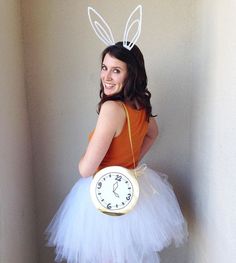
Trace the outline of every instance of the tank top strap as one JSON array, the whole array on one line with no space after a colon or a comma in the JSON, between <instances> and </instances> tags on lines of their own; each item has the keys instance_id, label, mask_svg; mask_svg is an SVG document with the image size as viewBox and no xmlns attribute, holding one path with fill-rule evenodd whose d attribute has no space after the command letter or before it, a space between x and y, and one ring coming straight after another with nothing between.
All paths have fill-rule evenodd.
<instances>
[{"instance_id":1,"label":"tank top strap","mask_svg":"<svg viewBox=\"0 0 236 263\"><path fill-rule=\"evenodd\" d=\"M123 105L126 115L127 122L128 128L128 132L130 144L132 154L133 162L133 166L135 170L136 164L134 154L133 144L132 139L131 126L129 113L126 106L123 102L120 103Z\"/></svg>"}]
</instances>

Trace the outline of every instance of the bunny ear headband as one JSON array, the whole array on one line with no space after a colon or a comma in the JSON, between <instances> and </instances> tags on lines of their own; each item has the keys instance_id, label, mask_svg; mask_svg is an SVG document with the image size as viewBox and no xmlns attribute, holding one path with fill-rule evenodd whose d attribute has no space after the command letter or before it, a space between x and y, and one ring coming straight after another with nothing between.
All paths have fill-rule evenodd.
<instances>
[{"instance_id":1,"label":"bunny ear headband","mask_svg":"<svg viewBox=\"0 0 236 263\"><path fill-rule=\"evenodd\" d=\"M126 23L125 29L123 37L123 47L129 50L131 50L137 41L139 37L141 32L142 14L142 6L138 5L133 11L130 15ZM92 7L88 7L88 15L90 23L98 38L108 46L113 45L115 45L115 43L113 35L111 30L109 26L99 13L94 9ZM133 37L132 37L131 41L128 42L128 38L131 33L130 34L131 29L134 29ZM135 19L135 14L137 13L139 17ZM95 20L92 19L92 14L95 18ZM100 19L99 23L96 19Z\"/></svg>"}]
</instances>

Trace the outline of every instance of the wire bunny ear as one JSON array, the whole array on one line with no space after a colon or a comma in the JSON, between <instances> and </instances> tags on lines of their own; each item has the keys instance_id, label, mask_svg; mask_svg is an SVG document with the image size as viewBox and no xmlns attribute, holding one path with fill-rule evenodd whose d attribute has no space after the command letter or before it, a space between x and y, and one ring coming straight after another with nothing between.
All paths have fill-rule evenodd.
<instances>
[{"instance_id":1,"label":"wire bunny ear","mask_svg":"<svg viewBox=\"0 0 236 263\"><path fill-rule=\"evenodd\" d=\"M102 17L96 10L91 7L88 7L88 15L90 23L98 38L108 46L116 44L115 43L114 38L112 32L110 28L106 22ZM92 20L91 16L92 14L101 21L99 22L96 20Z\"/></svg>"},{"instance_id":2,"label":"wire bunny ear","mask_svg":"<svg viewBox=\"0 0 236 263\"><path fill-rule=\"evenodd\" d=\"M137 41L139 37L141 32L142 16L142 6L138 5L133 11L130 15L127 21L125 28L123 39L123 45L126 49L131 50ZM108 46L113 45L115 45L114 37L110 28L106 22L102 17L94 8L90 7L88 7L88 14L89 20L93 29L100 40ZM132 39L128 41L128 39L129 35L133 35ZM135 17L135 13L137 13L138 17L138 18L134 19ZM96 18L92 20L92 14ZM135 33L130 33L131 29ZM97 19L101 21L99 22L96 20ZM137 27L136 29L135 31L135 27Z\"/></svg>"},{"instance_id":3,"label":"wire bunny ear","mask_svg":"<svg viewBox=\"0 0 236 263\"><path fill-rule=\"evenodd\" d=\"M137 41L139 37L141 32L142 16L142 6L140 5L138 5L133 11L130 15L127 21L125 28L123 39L123 46L130 51ZM129 45L128 42L128 38L130 31L132 28L132 27L136 26L137 24L137 28L133 37L129 42ZM132 21L133 17L134 17L136 12L138 12L138 18Z\"/></svg>"}]
</instances>

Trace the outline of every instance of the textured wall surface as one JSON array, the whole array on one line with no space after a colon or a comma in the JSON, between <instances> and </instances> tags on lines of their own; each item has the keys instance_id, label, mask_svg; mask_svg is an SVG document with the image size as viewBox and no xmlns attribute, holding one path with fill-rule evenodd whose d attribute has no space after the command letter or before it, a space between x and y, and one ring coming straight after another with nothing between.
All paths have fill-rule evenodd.
<instances>
[{"instance_id":1,"label":"textured wall surface","mask_svg":"<svg viewBox=\"0 0 236 263\"><path fill-rule=\"evenodd\" d=\"M0 263L36 263L35 228L34 189L32 173L31 146L29 123L26 102L24 79L23 52L22 39L20 6L19 1L7 0L1 0L0 3L0 169Z\"/></svg>"}]
</instances>

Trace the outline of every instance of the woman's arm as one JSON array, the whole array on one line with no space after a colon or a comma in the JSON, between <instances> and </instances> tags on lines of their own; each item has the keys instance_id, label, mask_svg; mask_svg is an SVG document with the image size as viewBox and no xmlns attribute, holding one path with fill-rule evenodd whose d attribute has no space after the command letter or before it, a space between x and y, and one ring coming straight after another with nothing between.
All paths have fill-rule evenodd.
<instances>
[{"instance_id":1,"label":"woman's arm","mask_svg":"<svg viewBox=\"0 0 236 263\"><path fill-rule=\"evenodd\" d=\"M159 133L159 131L157 123L155 119L156 118L150 118L147 134L145 135L143 143L141 148L140 159L140 161L149 150L153 144L157 137Z\"/></svg>"},{"instance_id":2,"label":"woman's arm","mask_svg":"<svg viewBox=\"0 0 236 263\"><path fill-rule=\"evenodd\" d=\"M81 159L78 165L79 172L82 177L87 177L93 175L96 171L97 168L103 159L108 150L113 138L116 134L118 130L120 130L121 125L123 125L125 121L125 115L121 105L116 102L112 101L106 101L102 106L98 118L97 124L95 130L84 155Z\"/></svg>"}]
</instances>

